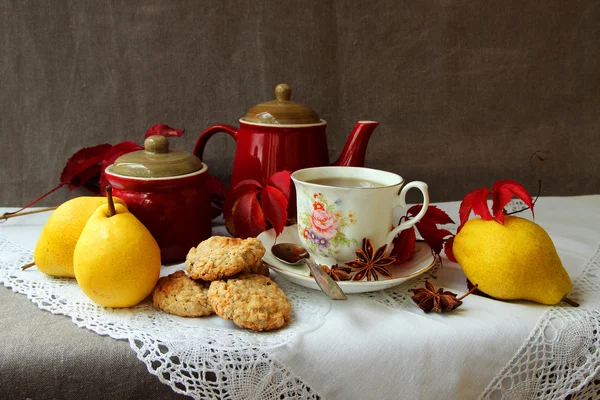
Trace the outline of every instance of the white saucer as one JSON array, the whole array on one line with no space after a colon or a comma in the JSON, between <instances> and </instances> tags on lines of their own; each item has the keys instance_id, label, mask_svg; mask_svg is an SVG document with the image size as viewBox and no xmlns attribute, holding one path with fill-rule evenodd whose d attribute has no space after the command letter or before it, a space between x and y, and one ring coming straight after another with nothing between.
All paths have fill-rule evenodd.
<instances>
[{"instance_id":1,"label":"white saucer","mask_svg":"<svg viewBox=\"0 0 600 400\"><path fill-rule=\"evenodd\" d=\"M415 248L412 259L402 264L394 264L388 267L388 269L392 275L392 278L380 277L379 281L343 281L337 282L342 290L346 293L359 293L377 291L393 287L419 275L429 270L435 263L435 259L429 245L423 242L417 242ZM272 254L270 250L275 241L275 233L273 229L263 232L257 237L263 244L267 250L263 259L273 270L279 273L292 282L311 289L320 290L313 278L309 274L309 269L305 266L293 266L287 265L277 260ZM298 231L296 225L284 227L284 230L277 239L277 243L299 243Z\"/></svg>"}]
</instances>

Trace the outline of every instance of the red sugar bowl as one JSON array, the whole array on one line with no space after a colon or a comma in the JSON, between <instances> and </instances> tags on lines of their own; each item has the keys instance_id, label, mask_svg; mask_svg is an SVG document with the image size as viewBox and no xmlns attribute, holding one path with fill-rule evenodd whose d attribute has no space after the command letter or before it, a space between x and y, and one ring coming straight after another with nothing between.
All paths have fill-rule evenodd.
<instances>
[{"instance_id":1,"label":"red sugar bowl","mask_svg":"<svg viewBox=\"0 0 600 400\"><path fill-rule=\"evenodd\" d=\"M170 150L167 136L150 136L144 141L145 149L124 154L105 170L106 177L113 188L113 195L122 199L127 205L130 211L134 215L146 226L158 243L161 250L161 258L163 263L183 262L189 250L211 236L211 213L210 194L206 186L208 167L192 154L177 150Z\"/></svg>"}]
</instances>

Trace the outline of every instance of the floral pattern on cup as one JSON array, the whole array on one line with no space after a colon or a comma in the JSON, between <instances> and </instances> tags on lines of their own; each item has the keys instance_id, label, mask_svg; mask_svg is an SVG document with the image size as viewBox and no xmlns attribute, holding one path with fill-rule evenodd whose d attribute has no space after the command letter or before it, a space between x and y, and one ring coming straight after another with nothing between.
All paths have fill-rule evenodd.
<instances>
[{"instance_id":1,"label":"floral pattern on cup","mask_svg":"<svg viewBox=\"0 0 600 400\"><path fill-rule=\"evenodd\" d=\"M311 205L310 211L299 214L298 219L298 225L299 233L306 241L310 251L320 254L327 257L332 257L339 253L339 248L345 246L358 245L357 240L348 238L344 233L344 229L357 222L354 212L350 211L346 215L342 215L339 209L342 203L342 199L337 199L332 202L327 200L322 193L314 193L312 196L307 193L304 194L310 199Z\"/></svg>"}]
</instances>

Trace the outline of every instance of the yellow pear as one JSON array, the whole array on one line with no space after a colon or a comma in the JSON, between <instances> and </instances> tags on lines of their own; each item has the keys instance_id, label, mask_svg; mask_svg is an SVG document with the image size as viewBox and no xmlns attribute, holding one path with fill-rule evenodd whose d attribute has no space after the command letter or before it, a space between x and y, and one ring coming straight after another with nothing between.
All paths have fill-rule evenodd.
<instances>
[{"instance_id":1,"label":"yellow pear","mask_svg":"<svg viewBox=\"0 0 600 400\"><path fill-rule=\"evenodd\" d=\"M571 282L568 274L563 266L551 239L545 230L534 222L518 217L506 216L503 225L493 220L488 221L477 218L469 220L455 237L453 245L453 253L468 279L482 291L495 298L509 300L521 299L549 305L558 303L571 289Z\"/></svg>"},{"instance_id":2,"label":"yellow pear","mask_svg":"<svg viewBox=\"0 0 600 400\"><path fill-rule=\"evenodd\" d=\"M73 253L78 239L88 219L100 205L106 203L106 198L98 196L82 196L67 201L59 206L49 217L40 235L34 251L34 262L38 269L47 275L59 277L74 277L73 262ZM125 204L121 199L115 198L118 203Z\"/></svg>"},{"instance_id":3,"label":"yellow pear","mask_svg":"<svg viewBox=\"0 0 600 400\"><path fill-rule=\"evenodd\" d=\"M142 301L151 293L159 278L161 263L160 250L156 241L145 226L121 204L111 206L104 204L97 209L89 219L80 236L74 251L74 270L77 281L84 293L94 302L106 307L131 307Z\"/></svg>"}]
</instances>

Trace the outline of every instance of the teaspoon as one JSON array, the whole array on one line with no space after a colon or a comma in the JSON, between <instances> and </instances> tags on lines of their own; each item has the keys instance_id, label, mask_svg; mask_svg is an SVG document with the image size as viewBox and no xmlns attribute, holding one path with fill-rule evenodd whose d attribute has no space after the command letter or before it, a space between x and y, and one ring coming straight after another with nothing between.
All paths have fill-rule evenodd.
<instances>
[{"instance_id":1,"label":"teaspoon","mask_svg":"<svg viewBox=\"0 0 600 400\"><path fill-rule=\"evenodd\" d=\"M271 249L272 254L280 261L286 264L294 266L302 264L306 264L311 272L313 277L320 288L333 300L346 300L347 297L337 283L310 258L308 251L301 246L293 243L280 243L273 246Z\"/></svg>"}]
</instances>

